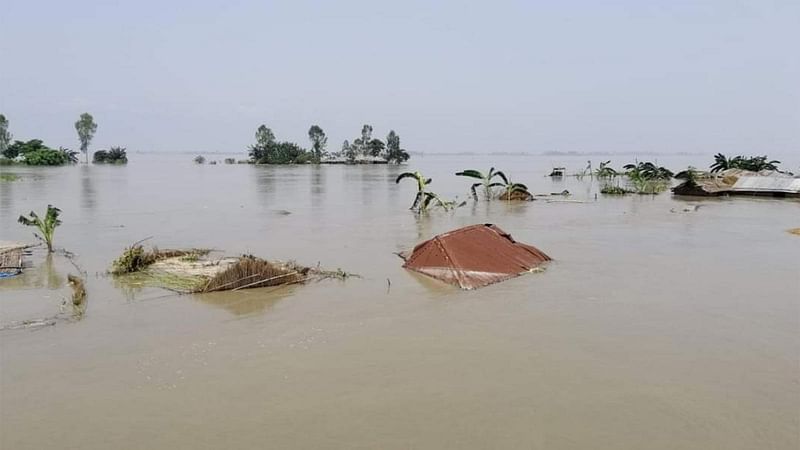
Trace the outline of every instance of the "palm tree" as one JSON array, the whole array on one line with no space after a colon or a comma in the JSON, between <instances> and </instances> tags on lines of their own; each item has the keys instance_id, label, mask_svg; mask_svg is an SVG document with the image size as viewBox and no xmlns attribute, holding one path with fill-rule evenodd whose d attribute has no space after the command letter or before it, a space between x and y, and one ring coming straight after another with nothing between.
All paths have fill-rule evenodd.
<instances>
[{"instance_id":1,"label":"palm tree","mask_svg":"<svg viewBox=\"0 0 800 450\"><path fill-rule=\"evenodd\" d=\"M44 220L40 219L36 213L31 211L28 218L20 214L18 222L26 226L35 226L40 231L41 235L35 234L37 238L43 240L46 244L48 252L53 252L53 245L52 245L54 230L62 223L58 218L61 210L51 205L48 205L46 214Z\"/></svg>"},{"instance_id":2,"label":"palm tree","mask_svg":"<svg viewBox=\"0 0 800 450\"><path fill-rule=\"evenodd\" d=\"M476 188L482 186L484 190L484 196L487 201L492 198L492 180L495 176L501 178L505 184L508 184L508 180L502 171L495 171L493 166L486 175L479 171L471 169L462 171L455 174L455 175L473 178L481 180L481 182L476 183L471 186L471 192L473 197L477 202L478 198Z\"/></svg>"},{"instance_id":3,"label":"palm tree","mask_svg":"<svg viewBox=\"0 0 800 450\"><path fill-rule=\"evenodd\" d=\"M424 200L428 202L423 206L426 206L433 199L426 199L426 187L432 183L432 179L428 178L426 179L420 172L416 171L417 172L406 172L399 175L396 179L396 183L399 183L403 179L408 178L412 178L416 180L418 190L413 203L410 209L415 210L419 209Z\"/></svg>"}]
</instances>

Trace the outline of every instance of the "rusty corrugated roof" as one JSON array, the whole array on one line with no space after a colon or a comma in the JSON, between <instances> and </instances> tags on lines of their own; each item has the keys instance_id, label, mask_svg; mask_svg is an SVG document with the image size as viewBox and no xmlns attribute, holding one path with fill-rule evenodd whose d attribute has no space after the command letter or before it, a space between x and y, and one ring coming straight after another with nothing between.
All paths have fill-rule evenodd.
<instances>
[{"instance_id":1,"label":"rusty corrugated roof","mask_svg":"<svg viewBox=\"0 0 800 450\"><path fill-rule=\"evenodd\" d=\"M529 272L551 258L533 246L517 242L506 232L493 224L480 224L469 226L438 235L416 246L403 267L457 286L463 289L473 289L521 275Z\"/></svg>"}]
</instances>

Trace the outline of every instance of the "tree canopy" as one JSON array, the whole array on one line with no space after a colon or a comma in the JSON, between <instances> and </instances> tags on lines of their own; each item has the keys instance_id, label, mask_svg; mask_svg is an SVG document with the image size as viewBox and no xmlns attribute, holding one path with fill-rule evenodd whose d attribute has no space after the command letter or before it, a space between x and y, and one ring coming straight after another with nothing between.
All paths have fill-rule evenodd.
<instances>
[{"instance_id":1,"label":"tree canopy","mask_svg":"<svg viewBox=\"0 0 800 450\"><path fill-rule=\"evenodd\" d=\"M255 134L256 144L249 147L249 155L252 162L256 164L296 164L308 162L310 158L308 152L297 144L285 141L281 142L277 141L274 134L271 129L262 124L257 130Z\"/></svg>"},{"instance_id":2,"label":"tree canopy","mask_svg":"<svg viewBox=\"0 0 800 450\"><path fill-rule=\"evenodd\" d=\"M308 132L309 139L311 142L311 146L312 158L315 163L319 163L326 154L327 154L325 150L327 145L327 137L323 129L317 125L312 125Z\"/></svg>"},{"instance_id":3,"label":"tree canopy","mask_svg":"<svg viewBox=\"0 0 800 450\"><path fill-rule=\"evenodd\" d=\"M78 134L81 152L86 155L86 160L88 163L88 149L91 142L98 127L90 113L83 113L75 124L75 128Z\"/></svg>"}]
</instances>

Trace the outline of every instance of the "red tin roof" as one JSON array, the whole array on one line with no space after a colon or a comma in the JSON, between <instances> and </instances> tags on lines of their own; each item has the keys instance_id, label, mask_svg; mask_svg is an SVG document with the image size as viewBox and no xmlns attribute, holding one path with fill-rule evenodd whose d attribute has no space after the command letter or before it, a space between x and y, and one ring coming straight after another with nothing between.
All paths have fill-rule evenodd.
<instances>
[{"instance_id":1,"label":"red tin roof","mask_svg":"<svg viewBox=\"0 0 800 450\"><path fill-rule=\"evenodd\" d=\"M533 246L517 242L511 236L495 225L489 224L477 224L451 231L437 236L416 246L403 267L465 289L473 289L509 279L529 272L551 258Z\"/></svg>"}]
</instances>

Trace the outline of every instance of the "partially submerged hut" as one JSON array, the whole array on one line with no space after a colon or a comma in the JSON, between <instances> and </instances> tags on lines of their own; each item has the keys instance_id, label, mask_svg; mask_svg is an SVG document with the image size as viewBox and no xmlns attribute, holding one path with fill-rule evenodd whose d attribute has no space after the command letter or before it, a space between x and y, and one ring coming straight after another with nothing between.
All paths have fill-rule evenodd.
<instances>
[{"instance_id":1,"label":"partially submerged hut","mask_svg":"<svg viewBox=\"0 0 800 450\"><path fill-rule=\"evenodd\" d=\"M533 271L551 258L535 247L518 242L497 226L490 224L476 224L438 235L416 246L411 254L406 256L403 267L459 287L463 289L473 289L509 279Z\"/></svg>"},{"instance_id":2,"label":"partially submerged hut","mask_svg":"<svg viewBox=\"0 0 800 450\"><path fill-rule=\"evenodd\" d=\"M675 195L702 196L718 196L729 195L752 196L789 197L800 197L800 178L777 171L766 171L755 172L738 169L728 169L716 175L697 179L690 179L671 189Z\"/></svg>"},{"instance_id":3,"label":"partially submerged hut","mask_svg":"<svg viewBox=\"0 0 800 450\"><path fill-rule=\"evenodd\" d=\"M0 278L7 278L21 273L23 268L23 260L25 249L29 247L29 245L20 243L0 241Z\"/></svg>"}]
</instances>

